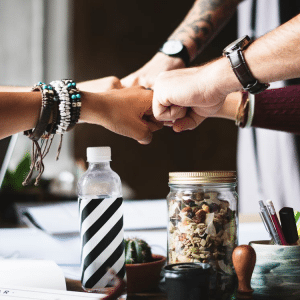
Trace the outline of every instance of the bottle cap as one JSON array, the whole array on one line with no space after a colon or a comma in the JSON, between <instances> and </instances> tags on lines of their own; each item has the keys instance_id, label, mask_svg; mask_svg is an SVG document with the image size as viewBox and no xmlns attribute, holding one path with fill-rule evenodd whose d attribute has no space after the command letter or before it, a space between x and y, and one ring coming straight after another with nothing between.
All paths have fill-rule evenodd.
<instances>
[{"instance_id":1,"label":"bottle cap","mask_svg":"<svg viewBox=\"0 0 300 300\"><path fill-rule=\"evenodd\" d=\"M111 148L109 147L88 147L87 150L87 161L90 162L94 163L107 161L111 161Z\"/></svg>"}]
</instances>

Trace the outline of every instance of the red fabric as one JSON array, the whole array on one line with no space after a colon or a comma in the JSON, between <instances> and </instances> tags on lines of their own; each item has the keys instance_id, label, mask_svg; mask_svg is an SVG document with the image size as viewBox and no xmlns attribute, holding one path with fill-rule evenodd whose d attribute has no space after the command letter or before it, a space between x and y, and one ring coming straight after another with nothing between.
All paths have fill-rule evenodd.
<instances>
[{"instance_id":1,"label":"red fabric","mask_svg":"<svg viewBox=\"0 0 300 300\"><path fill-rule=\"evenodd\" d=\"M295 85L277 89L271 89L263 92L259 94L255 95L255 106L254 115L252 123L252 127L255 127L269 129L283 131L293 133L300 134L300 85Z\"/></svg>"}]
</instances>

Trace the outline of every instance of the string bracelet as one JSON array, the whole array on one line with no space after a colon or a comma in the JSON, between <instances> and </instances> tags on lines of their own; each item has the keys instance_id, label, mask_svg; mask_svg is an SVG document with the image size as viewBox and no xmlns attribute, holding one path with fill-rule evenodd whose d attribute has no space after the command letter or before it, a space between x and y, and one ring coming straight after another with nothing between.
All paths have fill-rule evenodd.
<instances>
[{"instance_id":1,"label":"string bracelet","mask_svg":"<svg viewBox=\"0 0 300 300\"><path fill-rule=\"evenodd\" d=\"M52 143L52 138L49 145L49 135L44 134L46 130L50 120L52 112L54 100L54 93L52 87L41 82L33 86L32 91L40 91L42 95L42 106L39 119L34 129L24 131L24 135L28 136L32 140L32 144L31 163L30 170L22 185L28 185L31 179L35 167L38 172L39 172L34 185L38 185L39 182L44 169L43 159L49 151ZM41 143L39 144L39 139L42 139Z\"/></svg>"},{"instance_id":2,"label":"string bracelet","mask_svg":"<svg viewBox=\"0 0 300 300\"><path fill-rule=\"evenodd\" d=\"M69 79L53 81L48 85L41 82L33 86L32 91L40 91L42 95L42 106L39 119L34 129L24 131L24 134L32 140L32 153L30 170L26 178L23 183L23 185L28 185L35 169L39 172L34 185L38 185L44 170L43 160L49 152L55 134L60 134L61 138L57 153L56 160L58 160L62 145L63 138L63 134L73 128L79 120L81 108L81 96L80 92L77 88L75 82Z\"/></svg>"},{"instance_id":3,"label":"string bracelet","mask_svg":"<svg viewBox=\"0 0 300 300\"><path fill-rule=\"evenodd\" d=\"M236 117L236 121L235 122L236 126L244 127L247 119L248 117L248 109L249 101L248 94L247 92L243 92L242 95L242 99L239 106Z\"/></svg>"}]
</instances>

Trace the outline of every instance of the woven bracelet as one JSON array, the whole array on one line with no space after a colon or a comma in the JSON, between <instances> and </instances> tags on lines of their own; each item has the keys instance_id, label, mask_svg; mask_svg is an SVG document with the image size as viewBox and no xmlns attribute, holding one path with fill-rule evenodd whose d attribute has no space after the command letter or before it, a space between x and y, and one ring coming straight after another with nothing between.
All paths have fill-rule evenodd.
<instances>
[{"instance_id":1,"label":"woven bracelet","mask_svg":"<svg viewBox=\"0 0 300 300\"><path fill-rule=\"evenodd\" d=\"M37 141L41 138L47 127L49 123L53 106L54 93L51 86L48 86L40 82L32 88L32 91L40 91L42 94L42 106L40 116L36 126L35 129L32 129L24 131L24 135L28 136L31 140L36 141Z\"/></svg>"},{"instance_id":2,"label":"woven bracelet","mask_svg":"<svg viewBox=\"0 0 300 300\"><path fill-rule=\"evenodd\" d=\"M30 170L26 178L22 184L24 185L28 185L30 181L33 173L35 167L39 173L34 184L38 185L44 170L43 158L47 155L51 146L53 137L52 136L51 141L49 145L49 135L44 133L48 126L50 120L53 107L54 97L54 93L51 86L43 84L44 83L40 82L32 88L32 91L41 91L42 95L42 106L41 110L40 117L35 128L36 129L24 131L24 135L28 136L32 141L32 146L31 163ZM37 142L42 138L41 145ZM46 140L46 143L43 141Z\"/></svg>"}]
</instances>

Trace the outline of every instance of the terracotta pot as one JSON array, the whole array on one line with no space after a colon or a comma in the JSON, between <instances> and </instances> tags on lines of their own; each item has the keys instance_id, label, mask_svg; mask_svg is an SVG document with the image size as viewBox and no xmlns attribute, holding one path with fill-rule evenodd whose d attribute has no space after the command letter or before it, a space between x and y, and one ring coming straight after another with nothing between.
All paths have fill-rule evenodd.
<instances>
[{"instance_id":1,"label":"terracotta pot","mask_svg":"<svg viewBox=\"0 0 300 300\"><path fill-rule=\"evenodd\" d=\"M161 278L160 276L161 270L164 265L166 261L166 257L159 255L152 254L153 261L148 263L130 264L126 264L127 282L127 293L139 293L153 290L157 287L159 282Z\"/></svg>"}]
</instances>

